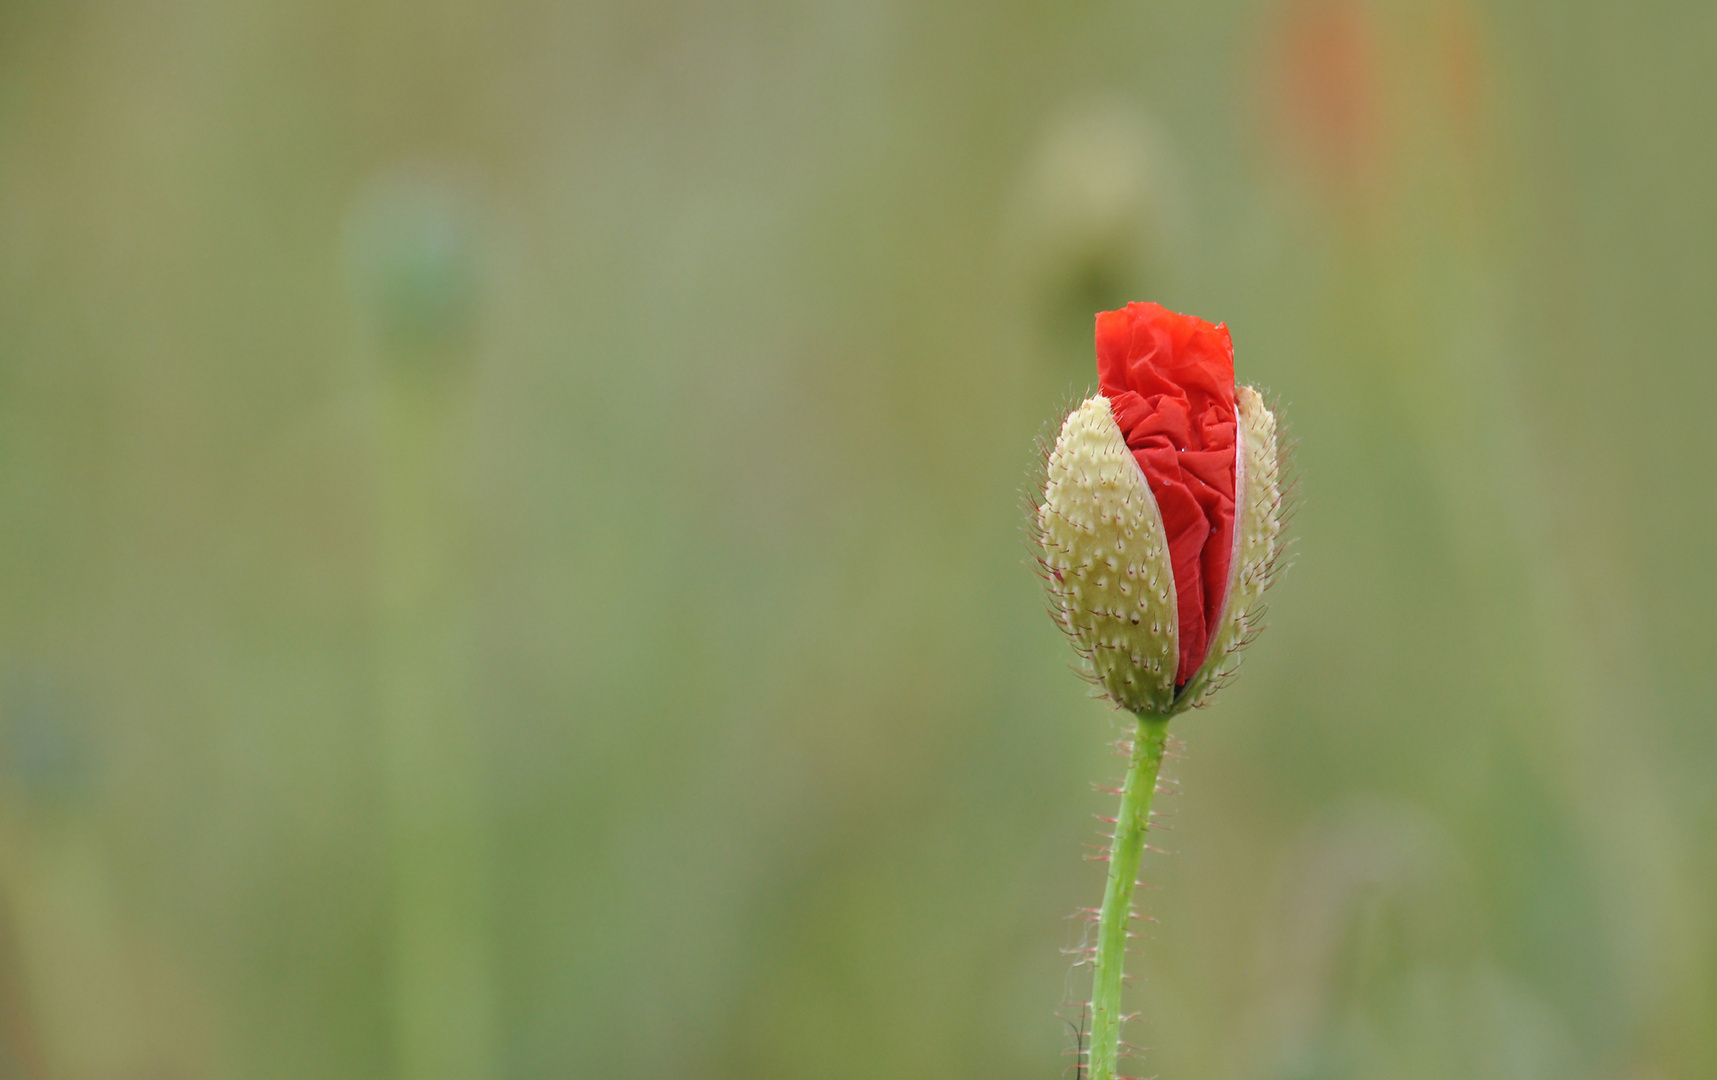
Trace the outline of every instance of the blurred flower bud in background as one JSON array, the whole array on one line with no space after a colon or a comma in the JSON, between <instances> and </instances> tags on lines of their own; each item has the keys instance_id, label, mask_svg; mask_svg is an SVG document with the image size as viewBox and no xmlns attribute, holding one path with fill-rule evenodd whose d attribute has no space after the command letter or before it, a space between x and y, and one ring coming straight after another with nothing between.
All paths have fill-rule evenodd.
<instances>
[{"instance_id":1,"label":"blurred flower bud in background","mask_svg":"<svg viewBox=\"0 0 1717 1080\"><path fill-rule=\"evenodd\" d=\"M451 170L426 166L402 166L378 175L361 188L348 213L343 241L346 282L368 333L383 353L398 363L407 359L433 367L449 363L471 350L478 328L482 283L481 250L468 199Z\"/></svg>"},{"instance_id":2,"label":"blurred flower bud in background","mask_svg":"<svg viewBox=\"0 0 1717 1080\"><path fill-rule=\"evenodd\" d=\"M1190 230L1180 168L1166 132L1133 101L1099 97L1069 101L1053 113L1030 148L1028 162L1012 199L1007 236L1010 273L1026 296L1025 305L1037 328L1075 364L1084 351L1073 347L1087 338L1091 312L1117 306L1132 296L1156 294L1184 268L1177 265L1186 253L1185 236Z\"/></svg>"}]
</instances>

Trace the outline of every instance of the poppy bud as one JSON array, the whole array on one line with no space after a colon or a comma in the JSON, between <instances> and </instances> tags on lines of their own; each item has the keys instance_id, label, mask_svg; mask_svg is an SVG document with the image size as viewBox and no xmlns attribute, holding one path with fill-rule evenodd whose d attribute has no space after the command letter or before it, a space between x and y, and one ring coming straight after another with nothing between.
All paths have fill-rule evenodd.
<instances>
[{"instance_id":1,"label":"poppy bud","mask_svg":"<svg viewBox=\"0 0 1717 1080\"><path fill-rule=\"evenodd\" d=\"M1097 316L1097 349L1101 391L1068 415L1049 458L1045 491L1036 522L1054 614L1087 662L1098 685L1117 705L1139 714L1171 715L1196 704L1231 667L1255 627L1257 609L1278 545L1281 505L1274 418L1254 389L1234 385L1231 342L1226 327L1169 312L1156 304L1136 304Z\"/></svg>"}]
</instances>

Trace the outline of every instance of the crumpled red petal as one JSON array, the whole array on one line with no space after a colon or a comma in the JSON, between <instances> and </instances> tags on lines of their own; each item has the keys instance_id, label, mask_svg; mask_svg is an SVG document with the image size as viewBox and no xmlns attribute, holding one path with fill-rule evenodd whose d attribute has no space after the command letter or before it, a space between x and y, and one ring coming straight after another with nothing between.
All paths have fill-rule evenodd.
<instances>
[{"instance_id":1,"label":"crumpled red petal","mask_svg":"<svg viewBox=\"0 0 1717 1080\"><path fill-rule=\"evenodd\" d=\"M1133 303L1096 316L1096 343L1099 384L1159 506L1167 536L1177 596L1180 644L1175 685L1183 685L1201 666L1225 605L1234 536L1237 425L1231 338L1226 327L1171 312L1155 303Z\"/></svg>"}]
</instances>

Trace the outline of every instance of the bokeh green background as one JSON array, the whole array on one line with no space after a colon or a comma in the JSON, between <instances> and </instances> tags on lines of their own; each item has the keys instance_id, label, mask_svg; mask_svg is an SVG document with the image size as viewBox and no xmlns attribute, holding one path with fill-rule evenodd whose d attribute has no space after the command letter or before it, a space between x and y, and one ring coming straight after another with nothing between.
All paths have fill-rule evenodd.
<instances>
[{"instance_id":1,"label":"bokeh green background","mask_svg":"<svg viewBox=\"0 0 1717 1080\"><path fill-rule=\"evenodd\" d=\"M1176 727L1184 746L1131 991L1144 1074L1190 1078L1675 1080L1717 1076L1716 440L1717 18L1710 4L1363 0L1155 3L47 3L0 3L0 1077L111 1080L202 1078L1056 1078L1085 981L1061 953L1101 886L1091 862L1116 719L1075 677L1031 571L1021 509L1042 432L1092 384L1091 314L1144 297L1230 325L1241 378L1269 388L1299 445L1295 558L1236 686Z\"/></svg>"}]
</instances>

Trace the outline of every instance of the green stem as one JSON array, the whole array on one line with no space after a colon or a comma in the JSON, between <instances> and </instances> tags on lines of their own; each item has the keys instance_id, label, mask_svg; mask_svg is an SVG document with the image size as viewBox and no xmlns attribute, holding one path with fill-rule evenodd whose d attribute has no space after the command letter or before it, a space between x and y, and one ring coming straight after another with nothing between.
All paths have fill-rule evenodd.
<instances>
[{"instance_id":1,"label":"green stem","mask_svg":"<svg viewBox=\"0 0 1717 1080\"><path fill-rule=\"evenodd\" d=\"M486 1080L496 1074L496 1013L488 894L489 826L469 665L471 613L463 548L468 506L460 480L471 442L463 386L396 377L384 386L380 401L377 665L382 789L394 906L392 1015L396 1060L391 1074L399 1080Z\"/></svg>"},{"instance_id":2,"label":"green stem","mask_svg":"<svg viewBox=\"0 0 1717 1080\"><path fill-rule=\"evenodd\" d=\"M1122 972L1135 887L1157 780L1166 741L1167 717L1139 716L1110 851L1109 873L1098 922L1098 935L1093 984L1088 1080L1115 1080L1121 1021Z\"/></svg>"}]
</instances>

